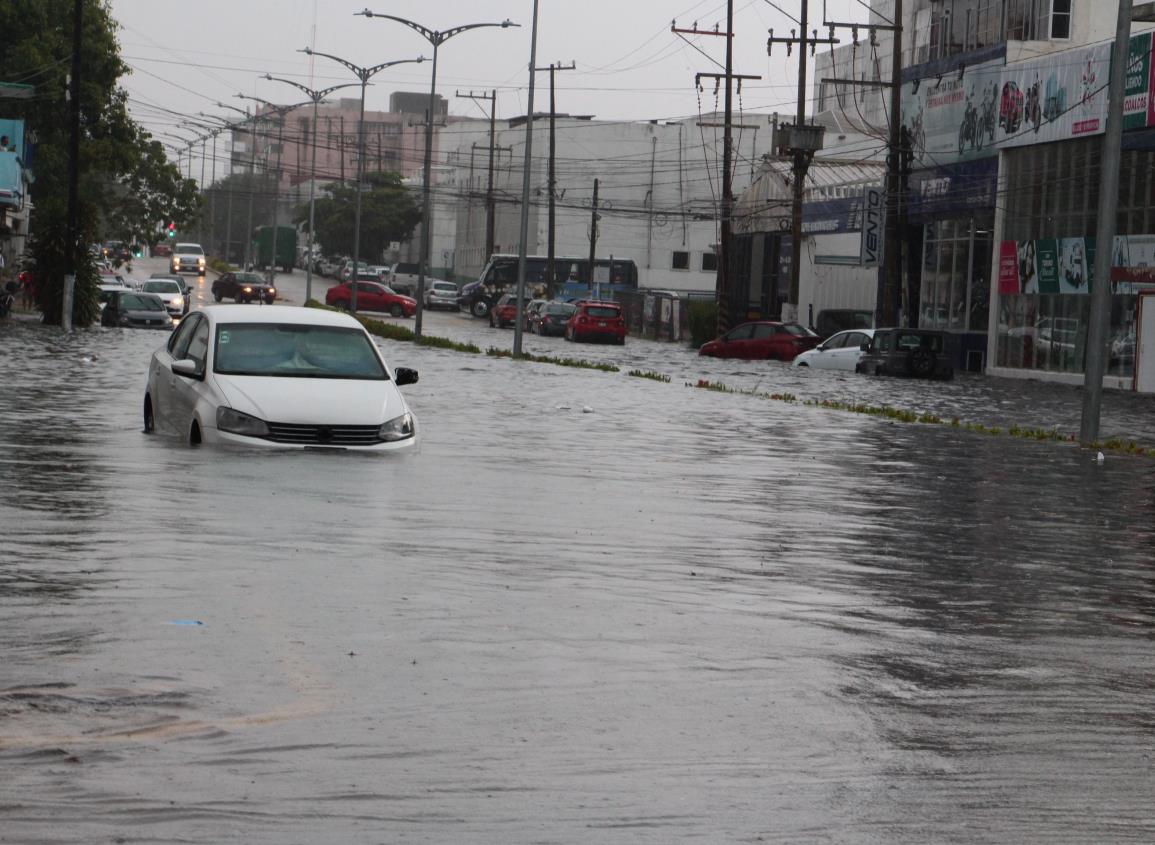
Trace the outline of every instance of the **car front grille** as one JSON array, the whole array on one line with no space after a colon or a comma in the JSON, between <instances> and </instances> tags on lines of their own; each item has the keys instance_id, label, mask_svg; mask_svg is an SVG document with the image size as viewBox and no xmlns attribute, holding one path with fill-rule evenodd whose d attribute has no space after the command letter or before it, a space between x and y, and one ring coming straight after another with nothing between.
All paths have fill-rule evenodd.
<instances>
[{"instance_id":1,"label":"car front grille","mask_svg":"<svg viewBox=\"0 0 1155 845\"><path fill-rule=\"evenodd\" d=\"M375 445L384 442L379 435L380 426L292 424L268 422L269 434L264 438L277 443L304 445L359 446Z\"/></svg>"}]
</instances>

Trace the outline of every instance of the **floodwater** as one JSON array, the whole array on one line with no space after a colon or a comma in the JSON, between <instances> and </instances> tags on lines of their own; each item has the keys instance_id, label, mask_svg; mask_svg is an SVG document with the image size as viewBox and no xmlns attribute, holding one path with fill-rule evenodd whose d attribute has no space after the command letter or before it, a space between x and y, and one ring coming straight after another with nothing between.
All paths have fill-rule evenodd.
<instances>
[{"instance_id":1,"label":"floodwater","mask_svg":"<svg viewBox=\"0 0 1155 845\"><path fill-rule=\"evenodd\" d=\"M0 338L0 842L25 843L721 843L1149 843L1155 840L1155 462L1109 455L1104 463L1069 445L997 438L684 387L691 374L771 390L824 383L833 399L855 387L849 378L698 359L674 347L640 343L579 351L674 375L671 383L381 342L392 364L419 368L421 383L404 389L420 420L422 452L409 458L212 450L140 433L140 406L148 356L163 335L96 328L67 339L37 325L6 323ZM428 323L480 337L489 330L447 315ZM531 351L574 355L574 346L531 338ZM963 378L944 389L970 397Z\"/></svg>"}]
</instances>

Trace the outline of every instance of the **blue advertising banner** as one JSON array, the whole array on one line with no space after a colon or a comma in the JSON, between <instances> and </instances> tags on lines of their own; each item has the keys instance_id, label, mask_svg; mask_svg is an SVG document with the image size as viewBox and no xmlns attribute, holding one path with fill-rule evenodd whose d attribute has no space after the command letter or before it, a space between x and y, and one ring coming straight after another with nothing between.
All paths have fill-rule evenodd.
<instances>
[{"instance_id":1,"label":"blue advertising banner","mask_svg":"<svg viewBox=\"0 0 1155 845\"><path fill-rule=\"evenodd\" d=\"M956 163L914 172L910 177L908 214L911 220L917 221L966 214L979 209L993 209L996 203L998 175L998 161L996 157Z\"/></svg>"}]
</instances>

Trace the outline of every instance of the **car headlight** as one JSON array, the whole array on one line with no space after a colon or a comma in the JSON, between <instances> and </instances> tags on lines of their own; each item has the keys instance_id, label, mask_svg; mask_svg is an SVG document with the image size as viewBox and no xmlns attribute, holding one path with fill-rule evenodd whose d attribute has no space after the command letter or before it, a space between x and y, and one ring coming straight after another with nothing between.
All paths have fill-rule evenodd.
<instances>
[{"instance_id":1,"label":"car headlight","mask_svg":"<svg viewBox=\"0 0 1155 845\"><path fill-rule=\"evenodd\" d=\"M276 293L276 289L271 287L270 287L267 292L268 295L273 295Z\"/></svg>"},{"instance_id":2,"label":"car headlight","mask_svg":"<svg viewBox=\"0 0 1155 845\"><path fill-rule=\"evenodd\" d=\"M268 426L263 420L227 407L222 406L217 409L217 426L219 430L242 435L256 437L268 436L269 432Z\"/></svg>"},{"instance_id":3,"label":"car headlight","mask_svg":"<svg viewBox=\"0 0 1155 845\"><path fill-rule=\"evenodd\" d=\"M382 424L379 430L379 437L386 442L393 442L411 438L415 435L415 423L411 413L405 413Z\"/></svg>"},{"instance_id":4,"label":"car headlight","mask_svg":"<svg viewBox=\"0 0 1155 845\"><path fill-rule=\"evenodd\" d=\"M246 293L250 293L252 292L252 288L250 286L246 286L242 288L242 291Z\"/></svg>"}]
</instances>

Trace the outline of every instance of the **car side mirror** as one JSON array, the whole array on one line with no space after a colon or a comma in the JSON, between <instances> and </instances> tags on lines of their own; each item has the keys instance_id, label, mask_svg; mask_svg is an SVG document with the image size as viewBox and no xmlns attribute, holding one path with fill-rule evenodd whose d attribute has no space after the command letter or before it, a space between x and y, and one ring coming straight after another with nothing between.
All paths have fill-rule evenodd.
<instances>
[{"instance_id":1,"label":"car side mirror","mask_svg":"<svg viewBox=\"0 0 1155 845\"><path fill-rule=\"evenodd\" d=\"M410 368L400 367L395 368L395 381L396 385L401 386L418 383L419 379L418 371Z\"/></svg>"},{"instance_id":2,"label":"car side mirror","mask_svg":"<svg viewBox=\"0 0 1155 845\"><path fill-rule=\"evenodd\" d=\"M199 377L199 363L192 359L183 359L172 362L172 371L178 375L195 378Z\"/></svg>"},{"instance_id":3,"label":"car side mirror","mask_svg":"<svg viewBox=\"0 0 1155 845\"><path fill-rule=\"evenodd\" d=\"M864 342L860 344L860 351L864 352L868 352L870 347L870 342Z\"/></svg>"}]
</instances>

